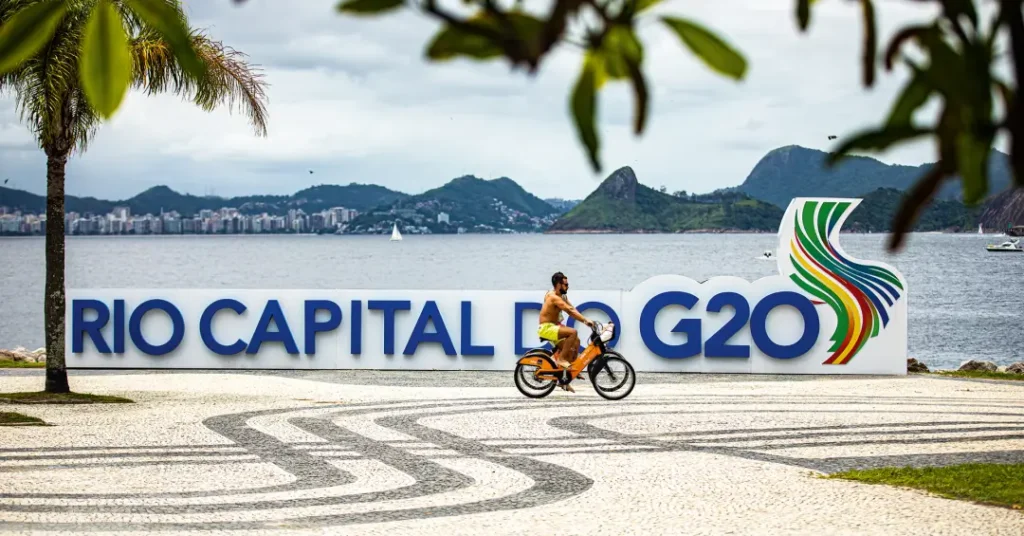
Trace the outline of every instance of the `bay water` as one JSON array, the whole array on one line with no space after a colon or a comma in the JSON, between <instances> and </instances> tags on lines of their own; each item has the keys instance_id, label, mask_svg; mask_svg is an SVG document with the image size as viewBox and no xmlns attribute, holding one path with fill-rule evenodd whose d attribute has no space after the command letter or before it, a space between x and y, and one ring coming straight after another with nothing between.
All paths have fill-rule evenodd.
<instances>
[{"instance_id":1,"label":"bay water","mask_svg":"<svg viewBox=\"0 0 1024 536\"><path fill-rule=\"evenodd\" d=\"M570 277L571 292L586 289L629 289L653 275L678 273L700 281L721 274L753 280L777 273L776 262L759 259L763 251L776 248L775 234L581 235L408 235L402 242L390 242L388 236L274 235L67 237L67 286L80 288L467 289L493 290L536 289L539 298L550 285L550 274L560 270ZM890 263L903 273L909 284L909 354L934 368L955 368L966 359L983 359L1005 364L1024 360L1024 254L987 252L984 245L1003 241L1001 237L966 234L915 233L904 250L891 256L885 249L886 234L843 234L841 246L853 257ZM43 346L44 238L0 238L0 348Z\"/></svg>"}]
</instances>

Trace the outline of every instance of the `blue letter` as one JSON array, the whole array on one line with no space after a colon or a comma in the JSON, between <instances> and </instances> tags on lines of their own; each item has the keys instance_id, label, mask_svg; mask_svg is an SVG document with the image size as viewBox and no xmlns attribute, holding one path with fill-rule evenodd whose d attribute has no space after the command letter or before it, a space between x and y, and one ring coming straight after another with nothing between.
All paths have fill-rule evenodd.
<instances>
[{"instance_id":1,"label":"blue letter","mask_svg":"<svg viewBox=\"0 0 1024 536\"><path fill-rule=\"evenodd\" d=\"M210 350L219 355L234 355L245 350L246 345L240 338L230 345L226 346L219 343L214 337L212 333L212 321L217 312L222 309L230 309L238 314L243 313L246 309L245 305L238 301L233 299L221 299L215 301L206 308L201 317L200 322L200 331L201 337L204 343Z\"/></svg>"},{"instance_id":2,"label":"blue letter","mask_svg":"<svg viewBox=\"0 0 1024 536\"><path fill-rule=\"evenodd\" d=\"M665 343L659 339L655 330L655 321L658 314L664 307L671 305L680 305L688 309L692 308L698 301L697 297L687 292L669 291L657 295L647 303L642 311L640 321L640 329L641 337L647 347L653 352L661 357L674 359L690 357L697 355L701 352L701 319L681 319L672 330L673 333L683 333L687 335L687 342L677 345L672 345Z\"/></svg>"},{"instance_id":3,"label":"blue letter","mask_svg":"<svg viewBox=\"0 0 1024 536\"><path fill-rule=\"evenodd\" d=\"M352 314L350 331L351 353L354 355L361 355L361 340L362 332L361 325L362 302L359 300L352 300L351 315Z\"/></svg>"},{"instance_id":4,"label":"blue letter","mask_svg":"<svg viewBox=\"0 0 1024 536\"><path fill-rule=\"evenodd\" d=\"M121 299L114 300L114 323L113 327L114 347L114 353L123 354L125 350L125 336L124 332L125 314L125 301Z\"/></svg>"},{"instance_id":5,"label":"blue letter","mask_svg":"<svg viewBox=\"0 0 1024 536\"><path fill-rule=\"evenodd\" d=\"M176 349L183 339L185 330L183 317L178 309L168 301L160 299L152 299L144 302L132 312L129 321L129 335L133 343L138 349L147 354L157 356L164 355ZM146 341L141 332L141 322L145 314L153 309L164 311L172 321L172 333L168 341L161 345L151 345Z\"/></svg>"},{"instance_id":6,"label":"blue letter","mask_svg":"<svg viewBox=\"0 0 1024 536\"><path fill-rule=\"evenodd\" d=\"M299 354L298 349L290 331L284 315L277 300L269 300L265 308L246 350L246 354L256 354L264 342L280 342L284 344L286 351L290 354ZM278 331L268 331L271 321L278 327Z\"/></svg>"},{"instance_id":7,"label":"blue letter","mask_svg":"<svg viewBox=\"0 0 1024 536\"><path fill-rule=\"evenodd\" d=\"M811 302L804 296L796 292L788 291L783 291L768 295L755 306L751 318L750 328L753 341L762 352L772 358L789 359L801 356L813 347L819 334L819 318L816 310ZM792 344L785 346L774 343L770 338L767 332L766 320L768 315L774 308L783 305L790 305L797 309L803 318L804 324L804 331L799 340Z\"/></svg>"},{"instance_id":8,"label":"blue letter","mask_svg":"<svg viewBox=\"0 0 1024 536\"><path fill-rule=\"evenodd\" d=\"M394 315L397 310L411 310L411 302L407 300L370 300L368 303L368 309L373 310L381 310L384 315L384 353L392 356L395 352Z\"/></svg>"},{"instance_id":9,"label":"blue letter","mask_svg":"<svg viewBox=\"0 0 1024 536\"><path fill-rule=\"evenodd\" d=\"M577 311L581 313L585 310L592 309L598 309L607 315L609 319L616 327L613 337L605 346L609 348L614 348L618 340L621 333L621 325L618 316L611 307L601 302L593 301L591 302L586 302L576 307ZM567 327L574 327L576 319L570 316L566 323ZM581 342L587 341L581 337ZM583 350L581 346L580 353Z\"/></svg>"},{"instance_id":10,"label":"blue letter","mask_svg":"<svg viewBox=\"0 0 1024 536\"><path fill-rule=\"evenodd\" d=\"M72 353L83 353L84 338L86 334L91 338L99 353L104 354L110 354L110 349L102 335L101 330L109 320L110 315L108 307L102 301L89 299L73 299L72 304ZM88 309L95 310L98 314L96 320L86 321L83 313Z\"/></svg>"},{"instance_id":11,"label":"blue letter","mask_svg":"<svg viewBox=\"0 0 1024 536\"><path fill-rule=\"evenodd\" d=\"M308 355L315 354L316 333L330 331L335 329L341 324L342 318L342 313L340 307L332 301L324 300L305 300L305 353ZM323 322L317 322L316 317L317 310L328 310L330 315L327 321Z\"/></svg>"},{"instance_id":12,"label":"blue letter","mask_svg":"<svg viewBox=\"0 0 1024 536\"><path fill-rule=\"evenodd\" d=\"M523 326L522 317L522 313L527 310L541 310L542 304L538 302L515 302L515 334L514 338L515 352L518 355L524 354L529 350L536 347L525 347L523 344L522 330ZM545 343L544 348L550 349L552 345ZM536 330L532 333L536 334Z\"/></svg>"},{"instance_id":13,"label":"blue letter","mask_svg":"<svg viewBox=\"0 0 1024 536\"><path fill-rule=\"evenodd\" d=\"M493 356L495 352L493 346L473 346L472 341L472 303L468 301L461 301L461 354L464 356Z\"/></svg>"},{"instance_id":14,"label":"blue letter","mask_svg":"<svg viewBox=\"0 0 1024 536\"><path fill-rule=\"evenodd\" d=\"M432 342L441 344L446 354L452 356L457 355L442 317L434 301L427 301L423 308L403 353L405 355L413 355L419 344ZM426 332L427 323L432 321L436 331L432 333Z\"/></svg>"},{"instance_id":15,"label":"blue letter","mask_svg":"<svg viewBox=\"0 0 1024 536\"><path fill-rule=\"evenodd\" d=\"M746 323L749 317L750 307L746 298L735 292L722 292L712 297L707 306L707 312L720 312L724 306L731 306L736 314L714 334L708 339L705 345L705 357L749 358L750 350L749 345L734 345L726 344Z\"/></svg>"}]
</instances>

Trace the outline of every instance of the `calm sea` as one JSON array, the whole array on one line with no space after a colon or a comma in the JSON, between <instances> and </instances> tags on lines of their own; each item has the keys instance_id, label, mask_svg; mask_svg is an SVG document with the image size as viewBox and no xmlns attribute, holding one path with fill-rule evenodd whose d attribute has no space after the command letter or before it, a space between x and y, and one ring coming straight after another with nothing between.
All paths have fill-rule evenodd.
<instances>
[{"instance_id":1,"label":"calm sea","mask_svg":"<svg viewBox=\"0 0 1024 536\"><path fill-rule=\"evenodd\" d=\"M546 290L551 273L560 270L570 276L572 289L628 289L651 276L673 272L701 280L717 275L733 275L751 280L775 274L776 264L756 258L775 245L776 235L483 235L407 236L401 243L390 243L387 236L234 236L70 237L67 248L68 287L336 288L529 289ZM842 235L842 246L853 256L884 261L898 267L909 281L909 353L936 368L953 368L968 357L1006 364L1024 360L1021 332L1024 314L1021 286L1024 281L1024 254L989 254L983 247L1002 238L976 235L914 234L903 252L890 256L884 252L884 235ZM0 256L4 268L0 277L0 349L21 346L32 348L43 346L44 243L42 238L0 238Z\"/></svg>"}]
</instances>

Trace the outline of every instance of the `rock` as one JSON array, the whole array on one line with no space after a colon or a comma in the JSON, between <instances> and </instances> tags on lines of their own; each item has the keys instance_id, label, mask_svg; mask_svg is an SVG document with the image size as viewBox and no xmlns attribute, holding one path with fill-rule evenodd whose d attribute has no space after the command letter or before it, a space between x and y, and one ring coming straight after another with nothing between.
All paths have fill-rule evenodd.
<instances>
[{"instance_id":1,"label":"rock","mask_svg":"<svg viewBox=\"0 0 1024 536\"><path fill-rule=\"evenodd\" d=\"M1024 362L1019 362L1009 365L1006 369L1006 373L1017 374L1024 374Z\"/></svg>"},{"instance_id":2,"label":"rock","mask_svg":"<svg viewBox=\"0 0 1024 536\"><path fill-rule=\"evenodd\" d=\"M13 350L0 349L0 360L5 360L17 362L30 362L34 363L41 362L45 362L45 349L41 348L31 352L23 347L18 347Z\"/></svg>"},{"instance_id":3,"label":"rock","mask_svg":"<svg viewBox=\"0 0 1024 536\"><path fill-rule=\"evenodd\" d=\"M922 362L920 362L914 358L908 358L907 363L907 371L913 373L926 373L930 372L929 368Z\"/></svg>"},{"instance_id":4,"label":"rock","mask_svg":"<svg viewBox=\"0 0 1024 536\"><path fill-rule=\"evenodd\" d=\"M987 361L968 360L970 361L963 362L958 369L960 371L984 371L993 372L997 371L997 366L994 362Z\"/></svg>"}]
</instances>

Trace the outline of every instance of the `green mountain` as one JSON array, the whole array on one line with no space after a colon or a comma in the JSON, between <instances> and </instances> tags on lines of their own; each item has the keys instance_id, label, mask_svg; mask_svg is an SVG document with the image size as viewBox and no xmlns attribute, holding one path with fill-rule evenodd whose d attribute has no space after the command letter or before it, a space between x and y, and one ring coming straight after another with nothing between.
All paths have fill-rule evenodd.
<instances>
[{"instance_id":1,"label":"green mountain","mask_svg":"<svg viewBox=\"0 0 1024 536\"><path fill-rule=\"evenodd\" d=\"M780 207L786 207L792 198L811 196L838 197L861 197L881 188L892 188L904 192L919 178L931 168L932 164L917 166L890 165L868 157L858 156L847 158L831 169L824 164L829 153L793 145L775 149L766 154L755 166L742 184L734 189L753 198L772 203ZM1001 192L1011 184L1012 176L1010 172L1008 156L993 149L989 161L989 181L992 192ZM946 182L938 193L936 199L961 200L961 187L959 179Z\"/></svg>"},{"instance_id":2,"label":"green mountain","mask_svg":"<svg viewBox=\"0 0 1024 536\"><path fill-rule=\"evenodd\" d=\"M640 184L631 167L624 167L612 173L590 196L561 217L550 227L549 232L674 232L704 230L745 230L776 231L784 211L776 206L753 199L740 192L719 191L703 195L669 195Z\"/></svg>"},{"instance_id":3,"label":"green mountain","mask_svg":"<svg viewBox=\"0 0 1024 536\"><path fill-rule=\"evenodd\" d=\"M156 214L174 211L186 216L196 215L200 210L218 210L225 207L237 208L241 212L247 214L265 213L282 215L293 209L301 209L308 213L339 206L364 211L376 206L405 198L409 195L379 186L352 183L348 185L321 185L306 189L289 196L246 196L230 198L196 196L177 192L166 186L156 186L126 200L112 201L65 196L65 212L103 214L108 213L116 206L128 206L133 214ZM27 192L0 187L0 206L29 213L45 213L46 197Z\"/></svg>"},{"instance_id":4,"label":"green mountain","mask_svg":"<svg viewBox=\"0 0 1024 536\"><path fill-rule=\"evenodd\" d=\"M862 197L863 201L850 215L843 226L843 230L855 232L889 232L894 217L904 197L904 193L894 188L880 188ZM959 201L935 199L920 215L913 229L919 232L942 231L969 231L977 228L982 207L969 208Z\"/></svg>"},{"instance_id":5,"label":"green mountain","mask_svg":"<svg viewBox=\"0 0 1024 536\"><path fill-rule=\"evenodd\" d=\"M390 203L379 206L357 217L350 225L350 231L357 233L377 233L390 230L393 222L403 226L425 227L433 233L457 232L460 227L468 231L499 231L503 229L518 231L540 231L552 222L558 212L556 208L526 191L511 179L504 177L487 181L470 175L454 179L440 187ZM438 221L441 214L447 214L448 223Z\"/></svg>"},{"instance_id":6,"label":"green mountain","mask_svg":"<svg viewBox=\"0 0 1024 536\"><path fill-rule=\"evenodd\" d=\"M560 214L567 212L580 203L582 200L568 200L560 198L547 198L543 200L553 206Z\"/></svg>"},{"instance_id":7,"label":"green mountain","mask_svg":"<svg viewBox=\"0 0 1024 536\"><path fill-rule=\"evenodd\" d=\"M46 207L45 197L20 190L0 187L0 206L5 206L12 210L38 214L45 213ZM80 212L106 213L113 207L114 203L90 197L83 198L71 196L65 196L65 209L69 212L73 211Z\"/></svg>"}]
</instances>

